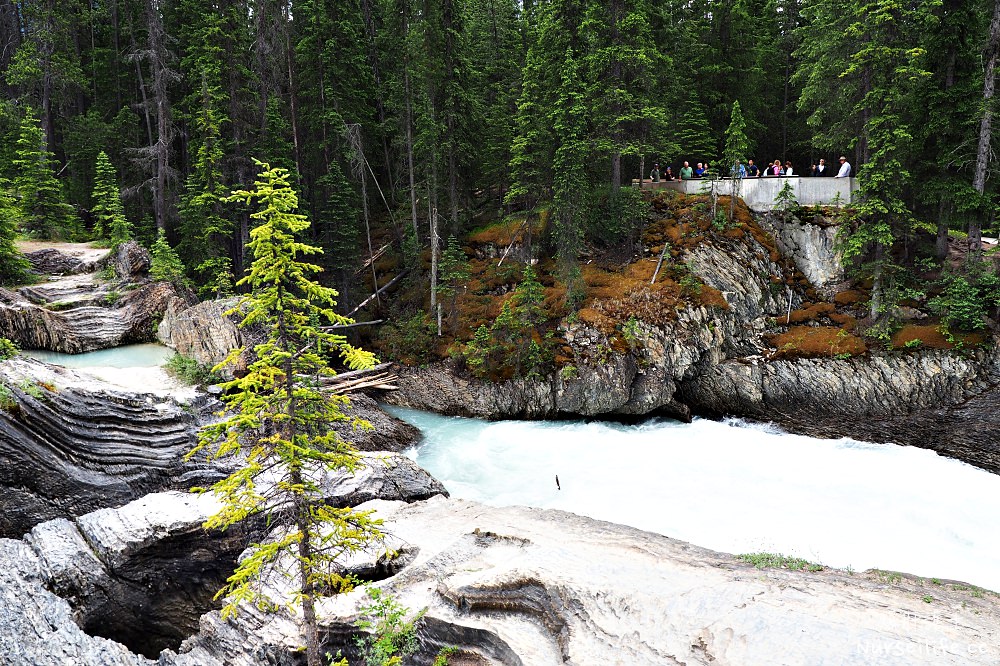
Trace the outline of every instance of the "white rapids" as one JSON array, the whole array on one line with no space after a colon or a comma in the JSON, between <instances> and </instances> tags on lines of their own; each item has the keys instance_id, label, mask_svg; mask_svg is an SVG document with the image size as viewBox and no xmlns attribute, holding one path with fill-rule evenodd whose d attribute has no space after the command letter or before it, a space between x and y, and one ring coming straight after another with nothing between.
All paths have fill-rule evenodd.
<instances>
[{"instance_id":1,"label":"white rapids","mask_svg":"<svg viewBox=\"0 0 1000 666\"><path fill-rule=\"evenodd\" d=\"M422 429L425 440L408 455L439 479L454 496L497 506L518 505L558 509L641 528L717 550L736 553L762 551L784 553L839 568L896 570L927 577L959 580L1000 591L1000 477L925 449L836 439L826 440L788 434L774 427L733 420L721 422L699 419L690 424L658 419L638 425L573 421L551 422L508 421L494 422L439 416L413 410L390 408L393 413Z\"/></svg>"}]
</instances>

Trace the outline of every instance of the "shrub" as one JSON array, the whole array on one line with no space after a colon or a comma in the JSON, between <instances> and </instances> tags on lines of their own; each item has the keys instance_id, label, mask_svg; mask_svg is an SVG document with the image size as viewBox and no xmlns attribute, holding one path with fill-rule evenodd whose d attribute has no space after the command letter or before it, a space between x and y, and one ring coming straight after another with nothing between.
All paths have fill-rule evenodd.
<instances>
[{"instance_id":1,"label":"shrub","mask_svg":"<svg viewBox=\"0 0 1000 666\"><path fill-rule=\"evenodd\" d=\"M931 310L942 317L942 322L951 328L969 332L981 330L986 326L984 304L977 287L970 283L963 275L949 275L944 279L945 285L941 294L931 299L928 303Z\"/></svg>"},{"instance_id":2,"label":"shrub","mask_svg":"<svg viewBox=\"0 0 1000 666\"><path fill-rule=\"evenodd\" d=\"M19 353L19 349L17 345L7 338L0 337L0 360L6 360L15 356Z\"/></svg>"},{"instance_id":3,"label":"shrub","mask_svg":"<svg viewBox=\"0 0 1000 666\"><path fill-rule=\"evenodd\" d=\"M182 382L191 385L200 385L217 383L220 379L208 365L200 363L191 357L178 353L168 360L165 369L170 375Z\"/></svg>"}]
</instances>

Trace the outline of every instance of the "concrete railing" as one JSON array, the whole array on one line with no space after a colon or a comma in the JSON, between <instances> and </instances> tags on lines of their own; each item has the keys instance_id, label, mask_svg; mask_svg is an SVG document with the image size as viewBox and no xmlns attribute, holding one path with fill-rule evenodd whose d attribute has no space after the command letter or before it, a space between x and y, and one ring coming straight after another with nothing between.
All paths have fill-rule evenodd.
<instances>
[{"instance_id":1,"label":"concrete railing","mask_svg":"<svg viewBox=\"0 0 1000 666\"><path fill-rule=\"evenodd\" d=\"M801 206L830 205L837 201L842 205L850 203L853 195L858 189L857 178L811 177L772 177L746 178L742 180L739 195L753 211L766 211L774 208L774 200L786 183L790 183L794 196ZM656 183L647 180L642 183L643 189L671 189L687 194L711 193L713 187L718 195L726 196L731 195L735 181L731 179L693 179L684 181L663 181ZM637 186L638 181L632 183Z\"/></svg>"}]
</instances>

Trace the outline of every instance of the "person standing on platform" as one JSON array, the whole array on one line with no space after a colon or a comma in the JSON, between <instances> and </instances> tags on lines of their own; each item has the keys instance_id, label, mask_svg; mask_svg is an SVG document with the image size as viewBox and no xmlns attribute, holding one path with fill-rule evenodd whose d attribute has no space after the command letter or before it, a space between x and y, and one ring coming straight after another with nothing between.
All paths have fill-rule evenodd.
<instances>
[{"instance_id":1,"label":"person standing on platform","mask_svg":"<svg viewBox=\"0 0 1000 666\"><path fill-rule=\"evenodd\" d=\"M849 178L851 175L851 164L847 160L846 156L841 156L839 159L840 165L841 165L839 170L835 177L838 178Z\"/></svg>"},{"instance_id":2,"label":"person standing on platform","mask_svg":"<svg viewBox=\"0 0 1000 666\"><path fill-rule=\"evenodd\" d=\"M690 165L688 161L684 161L682 167L679 172L679 180L689 180L693 178L694 172Z\"/></svg>"}]
</instances>

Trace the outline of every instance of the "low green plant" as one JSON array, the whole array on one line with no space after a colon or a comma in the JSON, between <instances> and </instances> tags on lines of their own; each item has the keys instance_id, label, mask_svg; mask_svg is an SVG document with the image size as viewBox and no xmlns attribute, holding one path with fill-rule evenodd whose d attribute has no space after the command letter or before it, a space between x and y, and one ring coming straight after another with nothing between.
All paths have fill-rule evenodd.
<instances>
[{"instance_id":1,"label":"low green plant","mask_svg":"<svg viewBox=\"0 0 1000 666\"><path fill-rule=\"evenodd\" d=\"M909 349L914 349L918 348L923 344L922 340L918 338L914 338L903 344L904 348Z\"/></svg>"},{"instance_id":2,"label":"low green plant","mask_svg":"<svg viewBox=\"0 0 1000 666\"><path fill-rule=\"evenodd\" d=\"M368 633L354 639L366 666L395 666L402 663L402 659L415 653L419 647L416 638L416 624L425 614L427 609L419 611L410 619L405 619L410 611L391 596L376 587L368 587L367 592L369 600L361 609L361 617L354 625Z\"/></svg>"},{"instance_id":3,"label":"low green plant","mask_svg":"<svg viewBox=\"0 0 1000 666\"><path fill-rule=\"evenodd\" d=\"M106 305L111 306L118 302L122 295L121 293L116 290L112 290L104 296L103 300Z\"/></svg>"},{"instance_id":4,"label":"low green plant","mask_svg":"<svg viewBox=\"0 0 1000 666\"><path fill-rule=\"evenodd\" d=\"M164 367L169 374L182 382L191 385L201 385L217 383L220 379L217 374L213 372L211 366L200 363L195 359L177 352L169 359Z\"/></svg>"},{"instance_id":5,"label":"low green plant","mask_svg":"<svg viewBox=\"0 0 1000 666\"><path fill-rule=\"evenodd\" d=\"M0 383L0 409L10 412L17 408L18 403L17 402L13 390L7 385L3 383Z\"/></svg>"},{"instance_id":6,"label":"low green plant","mask_svg":"<svg viewBox=\"0 0 1000 666\"><path fill-rule=\"evenodd\" d=\"M984 303L978 288L963 275L949 275L944 278L944 288L941 293L928 301L928 305L932 311L942 317L942 321L949 329L954 328L968 332L980 330L986 327Z\"/></svg>"},{"instance_id":7,"label":"low green plant","mask_svg":"<svg viewBox=\"0 0 1000 666\"><path fill-rule=\"evenodd\" d=\"M639 320L633 315L622 325L622 334L625 340L630 346L634 348L641 338L642 332Z\"/></svg>"},{"instance_id":8,"label":"low green plant","mask_svg":"<svg viewBox=\"0 0 1000 666\"><path fill-rule=\"evenodd\" d=\"M930 603L935 600L934 599L931 595L923 595L922 600L926 603Z\"/></svg>"},{"instance_id":9,"label":"low green plant","mask_svg":"<svg viewBox=\"0 0 1000 666\"><path fill-rule=\"evenodd\" d=\"M756 553L741 554L736 557L741 561L754 565L757 569L774 568L781 568L795 570L807 570L811 572L823 571L823 565L817 563L813 563L801 558L787 556L775 553L758 552Z\"/></svg>"},{"instance_id":10,"label":"low green plant","mask_svg":"<svg viewBox=\"0 0 1000 666\"><path fill-rule=\"evenodd\" d=\"M898 572L876 569L872 569L871 573L878 581L889 584L899 583L902 579L902 575Z\"/></svg>"},{"instance_id":11,"label":"low green plant","mask_svg":"<svg viewBox=\"0 0 1000 666\"><path fill-rule=\"evenodd\" d=\"M37 399L41 399L44 395L41 387L35 382L29 379L23 379L19 384L19 388L22 392L31 397Z\"/></svg>"},{"instance_id":12,"label":"low green plant","mask_svg":"<svg viewBox=\"0 0 1000 666\"><path fill-rule=\"evenodd\" d=\"M17 355L20 350L16 344L7 338L0 337L0 360L7 360Z\"/></svg>"},{"instance_id":13,"label":"low green plant","mask_svg":"<svg viewBox=\"0 0 1000 666\"><path fill-rule=\"evenodd\" d=\"M579 377L579 371L576 365L566 365L561 368L559 372L560 378L564 381L568 381Z\"/></svg>"}]
</instances>

